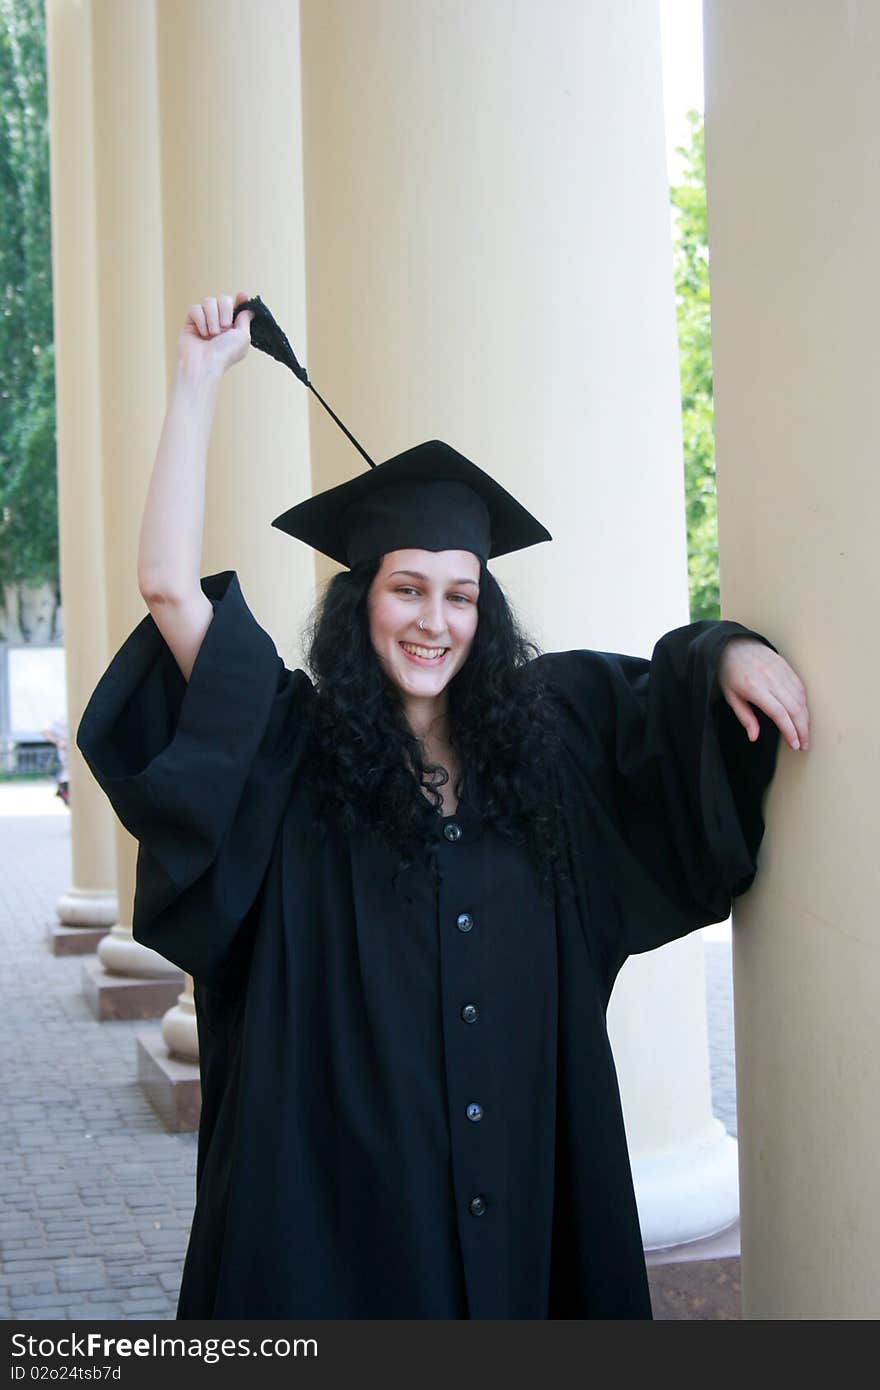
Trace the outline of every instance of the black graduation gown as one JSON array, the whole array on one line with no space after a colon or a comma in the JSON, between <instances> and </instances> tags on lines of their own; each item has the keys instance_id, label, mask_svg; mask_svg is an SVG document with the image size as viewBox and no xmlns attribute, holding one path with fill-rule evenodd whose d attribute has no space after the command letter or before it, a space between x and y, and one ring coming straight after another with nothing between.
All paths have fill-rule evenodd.
<instances>
[{"instance_id":1,"label":"black graduation gown","mask_svg":"<svg viewBox=\"0 0 880 1390\"><path fill-rule=\"evenodd\" d=\"M454 817L437 818L431 864L404 869L370 834L313 836L310 779L299 776L315 691L305 672L288 670L245 602L234 571L201 580L215 612L187 684L150 615L130 634L94 691L78 729L77 744L121 820L139 842L133 935L194 976L203 1090L195 1212L177 1312L179 1318L651 1318L651 1307L615 1070L604 1019L612 985L624 959L727 916L732 898L751 885L763 831L762 802L777 759L778 729L760 710L760 740L750 741L718 691L714 670L726 639L753 632L735 623L703 621L668 632L650 659L587 650L537 657L560 714L568 884L543 885L526 855L484 824L476 802L463 799Z\"/></svg>"}]
</instances>

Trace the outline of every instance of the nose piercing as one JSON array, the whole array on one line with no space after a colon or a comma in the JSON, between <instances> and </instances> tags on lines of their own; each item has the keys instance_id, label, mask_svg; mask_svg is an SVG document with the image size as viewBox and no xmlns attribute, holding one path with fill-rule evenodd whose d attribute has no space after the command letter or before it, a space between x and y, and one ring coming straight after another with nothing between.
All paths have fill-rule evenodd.
<instances>
[{"instance_id":1,"label":"nose piercing","mask_svg":"<svg viewBox=\"0 0 880 1390\"><path fill-rule=\"evenodd\" d=\"M424 630L425 628L425 624L423 619L419 621L418 626L420 630Z\"/></svg>"}]
</instances>

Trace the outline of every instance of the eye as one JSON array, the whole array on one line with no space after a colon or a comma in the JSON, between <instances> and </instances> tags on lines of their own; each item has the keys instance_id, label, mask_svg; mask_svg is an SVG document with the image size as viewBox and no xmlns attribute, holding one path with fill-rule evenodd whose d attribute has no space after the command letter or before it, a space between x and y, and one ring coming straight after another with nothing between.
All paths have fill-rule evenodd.
<instances>
[{"instance_id":1,"label":"eye","mask_svg":"<svg viewBox=\"0 0 880 1390\"><path fill-rule=\"evenodd\" d=\"M471 602L470 597L465 595L459 594L454 594L450 596L453 601L459 601L463 604L467 604Z\"/></svg>"},{"instance_id":2,"label":"eye","mask_svg":"<svg viewBox=\"0 0 880 1390\"><path fill-rule=\"evenodd\" d=\"M404 594L417 594L418 590L411 586L398 586L395 591Z\"/></svg>"}]
</instances>

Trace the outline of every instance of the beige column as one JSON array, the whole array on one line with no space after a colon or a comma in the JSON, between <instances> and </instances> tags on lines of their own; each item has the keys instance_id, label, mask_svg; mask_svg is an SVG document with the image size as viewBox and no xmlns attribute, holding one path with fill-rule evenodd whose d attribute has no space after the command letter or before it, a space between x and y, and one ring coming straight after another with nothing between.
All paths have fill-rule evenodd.
<instances>
[{"instance_id":1,"label":"beige column","mask_svg":"<svg viewBox=\"0 0 880 1390\"><path fill-rule=\"evenodd\" d=\"M162 298L161 202L156 77L154 4L120 5L110 0L91 0L92 82L94 116L96 308L99 349L99 389L103 514L103 543L108 653L112 654L145 613L136 578L137 539L146 484L161 424L165 393L165 327ZM97 948L101 966L111 977L152 978L177 973L168 962L132 939L130 922L134 888L135 843L115 821L117 875L121 921ZM102 978L95 983L98 991L107 984Z\"/></svg>"},{"instance_id":2,"label":"beige column","mask_svg":"<svg viewBox=\"0 0 880 1390\"><path fill-rule=\"evenodd\" d=\"M112 812L75 746L74 730L106 655L106 620L101 498L101 436L98 325L98 273L95 227L94 118L89 6L66 0L48 0L46 11L52 241L60 555L64 595L73 882L57 904L58 918L66 927L105 928L117 921Z\"/></svg>"},{"instance_id":3,"label":"beige column","mask_svg":"<svg viewBox=\"0 0 880 1390\"><path fill-rule=\"evenodd\" d=\"M300 361L306 357L303 199L298 6L266 0L157 0L164 271L167 370L170 378L176 341L190 302L218 292L260 294L289 335ZM221 388L209 459L203 573L235 567L250 605L290 665L299 659L301 630L315 594L312 552L270 526L273 518L310 490L307 391L288 369L252 349L245 363L228 372Z\"/></svg>"},{"instance_id":4,"label":"beige column","mask_svg":"<svg viewBox=\"0 0 880 1390\"><path fill-rule=\"evenodd\" d=\"M107 611L91 605L87 622L100 635L83 661L77 636L69 637L72 670L79 672L78 698L70 702L73 725L109 656L147 612L137 589L136 556L141 513L165 409L177 338L191 301L241 288L262 295L292 332L304 321L297 14L271 3L224 5L210 3L117 5L110 0L50 0L50 28L55 36L55 84L71 120L69 142L57 145L55 216L73 216L81 240L68 247L65 221L57 221L60 265L76 262L66 282L80 293L61 320L60 362L72 354L91 393L69 386L70 429L94 473L99 458L102 513L91 546L76 538ZM296 662L299 633L314 594L310 554L270 527L271 519L309 489L307 411L301 386L286 370L255 351L223 384L209 458L204 573L235 567L256 615L272 632L285 659ZM109 978L168 980L175 999L177 970L130 936L136 844L116 825L116 871L122 920L100 946L101 969L86 987L100 993ZM260 53L260 82L241 66L242 54ZM94 359L82 353L83 316ZM83 401L91 402L86 428L79 427ZM289 171L268 181L264 170ZM83 158L89 182L78 179Z\"/></svg>"},{"instance_id":5,"label":"beige column","mask_svg":"<svg viewBox=\"0 0 880 1390\"><path fill-rule=\"evenodd\" d=\"M501 479L548 525L556 540L493 566L545 648L592 647L646 654L663 632L688 620L677 352L663 126L659 21L655 3L559 0L542 9L525 0L453 0L426 6L399 0L302 0L303 72L311 378L377 460L427 438L442 437ZM611 1020L646 1243L664 1245L708 1234L736 1220L736 1147L711 1115L700 936L626 965L615 992ZM363 461L317 406L311 436L317 485L356 475Z\"/></svg>"},{"instance_id":6,"label":"beige column","mask_svg":"<svg viewBox=\"0 0 880 1390\"><path fill-rule=\"evenodd\" d=\"M165 362L170 380L178 335L190 303L218 293L259 293L291 336L297 352L305 357L305 292L298 14L296 8L275 3L158 0L156 38L162 202L162 283L155 286L165 311ZM245 364L229 372L221 388L208 462L203 574L235 568L249 603L290 667L301 662L301 632L315 595L312 554L271 527L271 520L311 490L306 391L288 370L252 348ZM162 1024L162 1036L171 1056L194 1059L198 1053L190 979Z\"/></svg>"},{"instance_id":7,"label":"beige column","mask_svg":"<svg viewBox=\"0 0 880 1390\"><path fill-rule=\"evenodd\" d=\"M880 747L875 711L880 665L876 636L879 586L876 552L880 509L878 357L880 201L876 131L880 125L880 11L875 5L707 0L705 8L709 214L721 559L725 609L765 630L805 681L813 720L810 752L783 749L769 804L770 833L760 883L735 915L734 950L742 1209L742 1279L745 1316L763 1319L873 1319L880 1316L879 1019L880 1009L876 792Z\"/></svg>"}]
</instances>

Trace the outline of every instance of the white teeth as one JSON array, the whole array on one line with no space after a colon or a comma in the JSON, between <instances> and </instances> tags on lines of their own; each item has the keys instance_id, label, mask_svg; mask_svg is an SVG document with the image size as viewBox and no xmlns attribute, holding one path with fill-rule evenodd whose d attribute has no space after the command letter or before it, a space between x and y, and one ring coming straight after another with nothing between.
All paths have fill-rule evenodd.
<instances>
[{"instance_id":1,"label":"white teeth","mask_svg":"<svg viewBox=\"0 0 880 1390\"><path fill-rule=\"evenodd\" d=\"M443 654L448 649L444 648L429 648L418 646L414 644L404 642L399 644L409 653L428 659L433 659Z\"/></svg>"}]
</instances>

